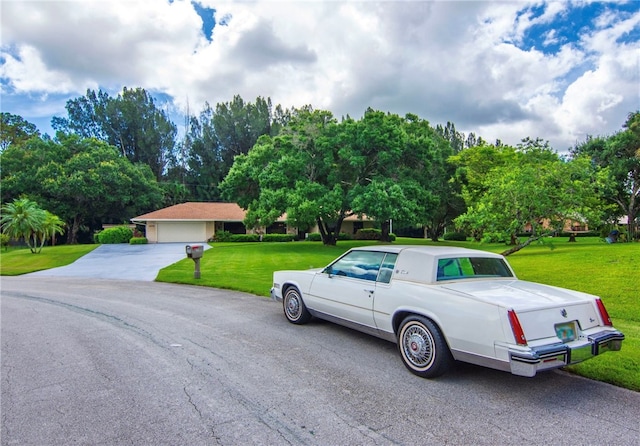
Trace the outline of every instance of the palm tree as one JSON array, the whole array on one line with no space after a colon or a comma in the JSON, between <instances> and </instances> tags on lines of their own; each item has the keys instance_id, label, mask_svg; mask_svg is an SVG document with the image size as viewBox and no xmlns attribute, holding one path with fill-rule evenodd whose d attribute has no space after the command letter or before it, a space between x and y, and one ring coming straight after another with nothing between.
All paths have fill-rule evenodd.
<instances>
[{"instance_id":1,"label":"palm tree","mask_svg":"<svg viewBox=\"0 0 640 446\"><path fill-rule=\"evenodd\" d=\"M41 227L37 234L40 241L40 245L38 251L39 253L41 251L43 246L47 239L51 238L52 242L52 245L55 244L55 238L56 234L63 234L65 225L64 221L57 216L53 214L48 211L44 211L45 217Z\"/></svg>"},{"instance_id":2,"label":"palm tree","mask_svg":"<svg viewBox=\"0 0 640 446\"><path fill-rule=\"evenodd\" d=\"M32 253L36 253L37 235L41 229L45 220L45 211L38 207L37 203L25 198L15 199L12 203L2 206L2 215L0 218L0 224L3 233L7 234L8 236L17 240L24 238Z\"/></svg>"}]
</instances>

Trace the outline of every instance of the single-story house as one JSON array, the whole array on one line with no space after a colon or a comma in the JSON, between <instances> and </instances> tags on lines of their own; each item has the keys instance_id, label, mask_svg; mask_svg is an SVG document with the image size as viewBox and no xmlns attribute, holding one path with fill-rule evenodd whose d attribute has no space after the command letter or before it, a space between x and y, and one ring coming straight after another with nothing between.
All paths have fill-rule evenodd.
<instances>
[{"instance_id":1,"label":"single-story house","mask_svg":"<svg viewBox=\"0 0 640 446\"><path fill-rule=\"evenodd\" d=\"M271 227L247 230L243 222L247 212L235 203L203 202L185 202L132 218L131 222L145 227L145 235L150 243L187 242L205 242L209 240L219 231L227 231L235 234L258 233L281 233L298 234L298 228L289 226L286 221L286 215L281 216ZM373 222L365 218L361 220L354 215L345 219L341 228L341 232L354 234L358 229L372 227ZM318 232L317 227L306 232Z\"/></svg>"}]
</instances>

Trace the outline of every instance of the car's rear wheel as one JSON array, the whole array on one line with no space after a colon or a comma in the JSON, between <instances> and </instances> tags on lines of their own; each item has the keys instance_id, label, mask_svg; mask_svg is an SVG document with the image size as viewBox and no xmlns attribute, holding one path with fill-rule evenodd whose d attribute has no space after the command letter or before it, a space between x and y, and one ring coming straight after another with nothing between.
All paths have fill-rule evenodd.
<instances>
[{"instance_id":1,"label":"car's rear wheel","mask_svg":"<svg viewBox=\"0 0 640 446\"><path fill-rule=\"evenodd\" d=\"M311 319L311 315L307 309L302 299L301 293L299 291L296 287L289 287L285 292L283 299L283 307L285 315L289 322L296 324L305 324Z\"/></svg>"},{"instance_id":2,"label":"car's rear wheel","mask_svg":"<svg viewBox=\"0 0 640 446\"><path fill-rule=\"evenodd\" d=\"M401 357L405 365L412 373L425 378L433 378L441 375L451 368L453 359L447 344L439 328L430 320L422 316L410 315L402 321L398 334L398 345Z\"/></svg>"}]
</instances>

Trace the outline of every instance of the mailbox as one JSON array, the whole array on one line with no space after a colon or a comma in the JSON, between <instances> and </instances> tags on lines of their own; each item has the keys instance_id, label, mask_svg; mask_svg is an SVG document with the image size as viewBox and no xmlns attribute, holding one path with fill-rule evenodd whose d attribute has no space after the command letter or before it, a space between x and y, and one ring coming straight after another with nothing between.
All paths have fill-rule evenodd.
<instances>
[{"instance_id":1,"label":"mailbox","mask_svg":"<svg viewBox=\"0 0 640 446\"><path fill-rule=\"evenodd\" d=\"M188 258L197 259L198 259L202 258L204 249L203 245L186 245L185 249Z\"/></svg>"}]
</instances>

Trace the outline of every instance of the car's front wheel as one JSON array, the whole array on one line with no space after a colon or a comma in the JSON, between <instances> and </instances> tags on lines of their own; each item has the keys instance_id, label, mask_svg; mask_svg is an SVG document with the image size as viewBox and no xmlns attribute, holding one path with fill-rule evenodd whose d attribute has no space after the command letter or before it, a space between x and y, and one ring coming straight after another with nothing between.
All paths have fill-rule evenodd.
<instances>
[{"instance_id":1,"label":"car's front wheel","mask_svg":"<svg viewBox=\"0 0 640 446\"><path fill-rule=\"evenodd\" d=\"M283 305L284 313L289 322L296 324L305 324L312 318L303 301L301 294L298 289L292 286L287 289L283 297Z\"/></svg>"},{"instance_id":2,"label":"car's front wheel","mask_svg":"<svg viewBox=\"0 0 640 446\"><path fill-rule=\"evenodd\" d=\"M451 368L453 361L449 348L439 328L430 320L422 316L412 315L404 319L400 326L398 334L398 345L401 357L406 367L413 373L424 378L433 378L441 375Z\"/></svg>"}]
</instances>

